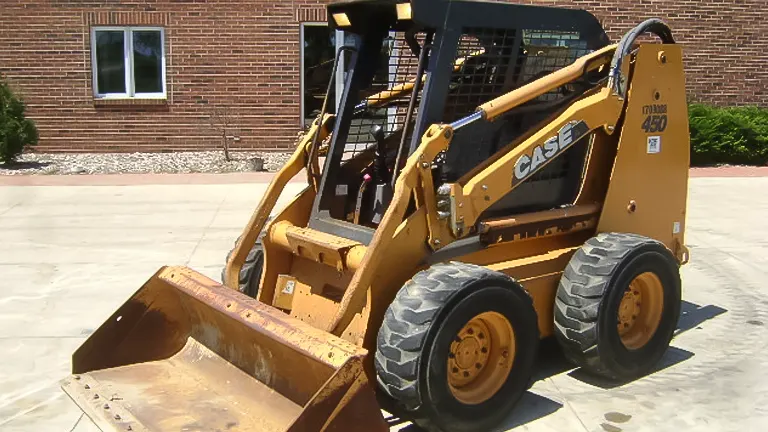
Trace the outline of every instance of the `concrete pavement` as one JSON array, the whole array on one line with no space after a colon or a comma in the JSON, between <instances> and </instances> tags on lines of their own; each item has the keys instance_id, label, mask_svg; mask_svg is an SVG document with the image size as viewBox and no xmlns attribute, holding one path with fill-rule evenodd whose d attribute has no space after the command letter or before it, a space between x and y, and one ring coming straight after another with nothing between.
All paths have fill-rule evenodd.
<instances>
[{"instance_id":1,"label":"concrete pavement","mask_svg":"<svg viewBox=\"0 0 768 432\"><path fill-rule=\"evenodd\" d=\"M3 282L0 294L0 352L4 353L0 377L0 431L97 431L60 390L57 381L68 374L71 353L162 264L184 264L217 279L223 259L263 192L266 184L213 184L106 186L0 186L0 273ZM539 379L510 418L504 429L539 431L596 431L763 430L762 424L768 419L768 332L768 230L766 226L768 177L752 178L695 178L691 180L687 242L693 261L683 269L685 302L677 336L657 372L634 382L620 384L601 382L572 369L550 344L543 344ZM292 183L282 198L288 199L302 187ZM403 423L395 428L416 430Z\"/></svg>"}]
</instances>

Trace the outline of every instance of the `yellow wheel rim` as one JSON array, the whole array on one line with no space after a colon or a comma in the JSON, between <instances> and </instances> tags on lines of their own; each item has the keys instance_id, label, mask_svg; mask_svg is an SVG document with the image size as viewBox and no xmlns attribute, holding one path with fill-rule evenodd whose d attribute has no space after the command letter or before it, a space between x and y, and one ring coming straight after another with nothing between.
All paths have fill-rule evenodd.
<instances>
[{"instance_id":1,"label":"yellow wheel rim","mask_svg":"<svg viewBox=\"0 0 768 432\"><path fill-rule=\"evenodd\" d=\"M456 399L465 404L479 404L491 398L501 387L505 383L513 364L515 356L515 338L513 329L509 321L501 314L494 312L485 312L474 317L461 329L450 346L448 362L448 383L451 392Z\"/></svg>"},{"instance_id":2,"label":"yellow wheel rim","mask_svg":"<svg viewBox=\"0 0 768 432\"><path fill-rule=\"evenodd\" d=\"M622 342L627 349L634 350L644 347L655 333L660 323L663 309L663 287L658 277L654 273L646 272L635 277L625 291L618 310L618 320L617 324L618 332Z\"/></svg>"}]
</instances>

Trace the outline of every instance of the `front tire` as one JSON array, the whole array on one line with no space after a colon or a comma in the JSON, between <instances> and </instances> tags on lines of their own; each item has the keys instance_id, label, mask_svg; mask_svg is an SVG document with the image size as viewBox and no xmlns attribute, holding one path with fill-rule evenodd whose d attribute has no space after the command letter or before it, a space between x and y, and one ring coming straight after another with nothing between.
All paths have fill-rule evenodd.
<instances>
[{"instance_id":1,"label":"front tire","mask_svg":"<svg viewBox=\"0 0 768 432\"><path fill-rule=\"evenodd\" d=\"M238 285L239 291L253 298L257 296L264 264L264 254L260 236L249 252L244 263L240 270L238 280ZM226 257L225 263L229 261L234 249L229 251ZM221 273L221 281L223 282L226 269L226 264Z\"/></svg>"},{"instance_id":2,"label":"front tire","mask_svg":"<svg viewBox=\"0 0 768 432\"><path fill-rule=\"evenodd\" d=\"M572 257L562 276L555 301L555 333L566 356L575 364L597 375L620 380L632 379L645 374L655 366L668 348L679 317L681 301L681 287L678 263L670 251L659 241L633 234L603 233L589 240Z\"/></svg>"},{"instance_id":3,"label":"front tire","mask_svg":"<svg viewBox=\"0 0 768 432\"><path fill-rule=\"evenodd\" d=\"M456 432L488 430L498 425L510 412L518 400L529 386L539 341L537 317L530 297L520 284L503 274L475 265L453 262L433 266L417 274L403 286L388 309L378 335L378 347L374 358L380 388L412 414L416 423L429 430Z\"/></svg>"}]
</instances>

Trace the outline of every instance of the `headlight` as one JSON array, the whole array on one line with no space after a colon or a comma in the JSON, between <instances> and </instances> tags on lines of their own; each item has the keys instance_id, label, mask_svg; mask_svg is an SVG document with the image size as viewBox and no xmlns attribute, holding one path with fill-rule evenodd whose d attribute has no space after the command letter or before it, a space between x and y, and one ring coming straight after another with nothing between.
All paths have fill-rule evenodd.
<instances>
[{"instance_id":1,"label":"headlight","mask_svg":"<svg viewBox=\"0 0 768 432\"><path fill-rule=\"evenodd\" d=\"M410 20L412 17L412 9L410 3L401 3L396 5L397 15L398 20Z\"/></svg>"},{"instance_id":2,"label":"headlight","mask_svg":"<svg viewBox=\"0 0 768 432\"><path fill-rule=\"evenodd\" d=\"M351 23L346 13L333 13L333 18L336 23L339 27L346 27L351 25Z\"/></svg>"}]
</instances>

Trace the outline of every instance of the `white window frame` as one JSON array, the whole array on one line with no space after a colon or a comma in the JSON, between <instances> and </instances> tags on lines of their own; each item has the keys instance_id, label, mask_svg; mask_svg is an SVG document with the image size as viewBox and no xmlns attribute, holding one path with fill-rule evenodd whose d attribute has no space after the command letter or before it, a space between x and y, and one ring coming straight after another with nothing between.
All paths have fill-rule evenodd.
<instances>
[{"instance_id":1,"label":"white window frame","mask_svg":"<svg viewBox=\"0 0 768 432\"><path fill-rule=\"evenodd\" d=\"M299 71L300 85L300 106L299 119L301 127L304 128L305 117L304 94L305 81L304 72L304 30L306 26L321 26L328 27L328 22L300 22L300 53L300 67ZM345 69L344 60L344 56L341 57L336 73L335 84L337 90L335 94L335 108L337 113L340 104L343 91L338 91L344 87L344 73ZM334 56L340 48L344 46L344 32L340 30L336 30L336 43Z\"/></svg>"},{"instance_id":2,"label":"white window frame","mask_svg":"<svg viewBox=\"0 0 768 432\"><path fill-rule=\"evenodd\" d=\"M104 99L167 99L166 66L165 29L161 27L106 26L96 26L91 28L91 55L92 77L93 93L95 98ZM125 88L128 91L124 93L105 93L103 94L98 92L98 75L96 51L96 31L123 31L124 35ZM133 47L133 37L132 35L134 31L159 31L161 38L161 74L162 92L146 93L136 93L135 89Z\"/></svg>"}]
</instances>

